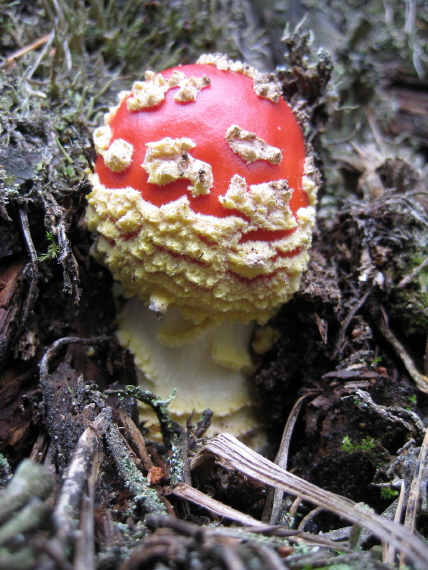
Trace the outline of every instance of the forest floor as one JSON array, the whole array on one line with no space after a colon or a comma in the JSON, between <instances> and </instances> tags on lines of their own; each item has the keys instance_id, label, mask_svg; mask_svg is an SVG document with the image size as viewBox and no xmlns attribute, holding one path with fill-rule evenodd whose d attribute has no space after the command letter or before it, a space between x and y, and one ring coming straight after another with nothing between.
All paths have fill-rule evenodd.
<instances>
[{"instance_id":1,"label":"forest floor","mask_svg":"<svg viewBox=\"0 0 428 570\"><path fill-rule=\"evenodd\" d=\"M322 10L310 1L282 6L241 0L148 2L125 0L117 2L42 0L31 2L1 2L0 24L0 486L0 568L122 568L275 569L428 567L427 533L428 311L428 12L423 3L411 2L395 7L385 3L326 2ZM277 69L286 99L304 121L305 138L322 176L311 258L300 290L269 323L278 341L258 359L252 382L263 410L268 441L262 457L229 436L205 439L206 418L192 418L185 427L176 424L158 397L138 392L133 358L116 340L116 304L111 273L90 255L94 238L83 222L95 154L91 134L118 93L149 69L161 70L179 63L190 63L206 52L222 52L267 71ZM163 442L151 440L136 406L141 399L157 413Z\"/></svg>"}]
</instances>

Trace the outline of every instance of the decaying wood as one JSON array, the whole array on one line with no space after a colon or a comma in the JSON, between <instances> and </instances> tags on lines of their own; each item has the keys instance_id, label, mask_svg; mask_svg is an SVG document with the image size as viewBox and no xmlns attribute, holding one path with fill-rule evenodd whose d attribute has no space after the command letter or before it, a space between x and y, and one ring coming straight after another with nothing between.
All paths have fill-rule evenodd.
<instances>
[{"instance_id":1,"label":"decaying wood","mask_svg":"<svg viewBox=\"0 0 428 570\"><path fill-rule=\"evenodd\" d=\"M32 437L30 430L33 423L35 409L37 406L36 402L40 399L40 389L33 383L30 371L14 367L4 370L0 376L0 407L2 419L0 422L0 443L5 449L9 446L18 450L22 450L22 447L28 444Z\"/></svg>"},{"instance_id":2,"label":"decaying wood","mask_svg":"<svg viewBox=\"0 0 428 570\"><path fill-rule=\"evenodd\" d=\"M81 509L81 505L87 486L90 475L93 469L93 465L98 466L100 461L99 455L100 451L99 434L106 423L106 413L102 413L96 418L91 426L85 430L79 439L76 450L69 466L67 472L56 506L54 516L54 523L57 539L66 546L73 540L79 525L79 521Z\"/></svg>"},{"instance_id":3,"label":"decaying wood","mask_svg":"<svg viewBox=\"0 0 428 570\"><path fill-rule=\"evenodd\" d=\"M15 352L19 353L19 346L17 343L24 328L30 310L35 301L37 288L36 269L34 265L31 261L23 259L7 267L0 277L0 370L3 366L10 347L14 347ZM27 359L35 355L33 351L29 354L25 356Z\"/></svg>"},{"instance_id":4,"label":"decaying wood","mask_svg":"<svg viewBox=\"0 0 428 570\"><path fill-rule=\"evenodd\" d=\"M20 297L22 293L22 281L24 277L24 273L25 261L19 261L9 266L2 273L0 279L0 336L0 361L3 360L6 354L12 337L16 329L16 320L19 314L21 306Z\"/></svg>"}]
</instances>

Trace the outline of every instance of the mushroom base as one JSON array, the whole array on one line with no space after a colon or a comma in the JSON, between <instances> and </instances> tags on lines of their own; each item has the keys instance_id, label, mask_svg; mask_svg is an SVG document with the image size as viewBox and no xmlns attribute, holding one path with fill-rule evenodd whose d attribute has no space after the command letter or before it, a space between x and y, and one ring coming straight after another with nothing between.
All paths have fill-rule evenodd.
<instances>
[{"instance_id":1,"label":"mushroom base","mask_svg":"<svg viewBox=\"0 0 428 570\"><path fill-rule=\"evenodd\" d=\"M147 308L142 300L134 297L126 303L119 317L118 337L121 344L133 353L138 371L140 387L166 399L176 390L175 396L168 408L174 419L183 426L191 414L196 413L193 422L200 420L198 416L207 408L215 412L207 435L212 436L225 431L231 432L253 446L260 446L262 430L257 416L257 405L252 395L248 377L254 369L248 349L253 326L240 323L224 323L203 333L199 338L183 346L168 346L158 340L166 336L173 345L174 334L180 338L181 331L188 329L189 323L185 321L178 310L169 309L162 320L157 319L155 312ZM141 419L146 421L154 436L158 429L156 416L144 405L141 411Z\"/></svg>"}]
</instances>

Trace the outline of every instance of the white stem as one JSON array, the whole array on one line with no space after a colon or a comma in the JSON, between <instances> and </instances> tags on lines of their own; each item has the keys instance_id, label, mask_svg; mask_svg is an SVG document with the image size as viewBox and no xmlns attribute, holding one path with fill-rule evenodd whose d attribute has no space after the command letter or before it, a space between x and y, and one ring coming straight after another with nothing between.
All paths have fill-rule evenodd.
<instances>
[{"instance_id":1,"label":"white stem","mask_svg":"<svg viewBox=\"0 0 428 570\"><path fill-rule=\"evenodd\" d=\"M142 388L151 390L160 397L166 398L176 389L176 395L169 407L170 411L182 425L192 412L199 413L208 408L214 411L213 421L208 435L214 435L226 430L231 431L239 437L256 429L256 422L253 415L255 405L251 397L248 375L252 368L251 359L248 348L253 327L238 322L226 323L206 331L198 338L182 346L167 346L158 340L165 337L164 332L167 328L169 341L174 344L171 330L177 337L177 344L180 344L180 331L189 332L189 322L183 320L179 311L169 308L164 319L160 322L154 312L148 309L141 300L135 297L128 301L119 316L118 338L122 345L127 348L134 354L136 366L140 373L139 383Z\"/></svg>"}]
</instances>

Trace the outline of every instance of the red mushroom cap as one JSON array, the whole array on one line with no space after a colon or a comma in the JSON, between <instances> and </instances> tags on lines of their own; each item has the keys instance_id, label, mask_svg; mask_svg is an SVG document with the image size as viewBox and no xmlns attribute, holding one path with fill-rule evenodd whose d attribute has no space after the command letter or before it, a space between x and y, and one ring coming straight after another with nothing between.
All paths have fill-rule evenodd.
<instances>
[{"instance_id":1,"label":"red mushroom cap","mask_svg":"<svg viewBox=\"0 0 428 570\"><path fill-rule=\"evenodd\" d=\"M99 156L96 162L96 170L102 184L109 188L123 188L129 186L140 191L144 199L158 206L171 202L184 195L188 196L191 208L196 212L222 217L236 213L222 207L217 197L225 195L233 175L237 174L244 177L248 184L258 184L285 178L294 191L290 201L291 210L296 213L298 208L308 205L307 195L302 191L302 180L305 158L304 142L300 128L288 104L281 98L277 103L256 94L250 77L231 71L221 71L211 64L195 64L168 69L160 74L168 80L175 70L201 79L204 75L211 79L210 85L199 92L195 101L181 103L174 100L175 89L170 89L165 95L165 99L157 105L140 111L130 111L126 104L127 99L133 97L132 93L125 98L109 125L112 130L112 141L120 138L132 144L134 148L132 163L125 171L118 173L111 170L105 165L103 157ZM157 185L148 183L148 174L140 167L144 161L148 142L161 140L165 137L176 138L188 137L196 143L191 156L212 165L214 184L209 194L195 197L187 192L188 180L181 179L163 186L161 191ZM283 157L280 164L271 164L264 159L248 164L225 142L226 131L234 124L256 135L270 145L280 149ZM276 234L272 239L280 237Z\"/></svg>"},{"instance_id":2,"label":"red mushroom cap","mask_svg":"<svg viewBox=\"0 0 428 570\"><path fill-rule=\"evenodd\" d=\"M104 237L98 244L99 255L111 268L116 278L122 281L128 294L138 294L158 307L174 304L195 321L233 319L263 321L297 289L302 271L306 265L313 215L316 186L310 176L310 164L305 158L305 147L301 130L289 106L282 98L277 84L246 66L208 55L202 63L173 68L156 75L147 71L145 82L136 83L130 93L122 94L120 105L108 114L106 127L101 127L97 134L99 155L96 162L95 189L89 198L88 225ZM129 213L130 202L136 206L136 213ZM127 258L121 260L114 248ZM184 260L190 264L191 269L184 267ZM176 230L179 218L182 225Z\"/></svg>"}]
</instances>

